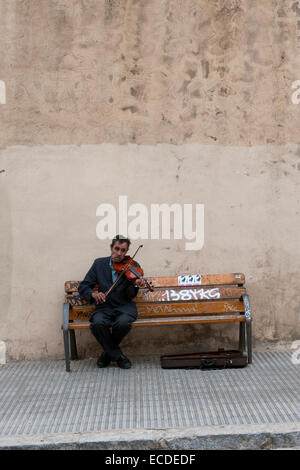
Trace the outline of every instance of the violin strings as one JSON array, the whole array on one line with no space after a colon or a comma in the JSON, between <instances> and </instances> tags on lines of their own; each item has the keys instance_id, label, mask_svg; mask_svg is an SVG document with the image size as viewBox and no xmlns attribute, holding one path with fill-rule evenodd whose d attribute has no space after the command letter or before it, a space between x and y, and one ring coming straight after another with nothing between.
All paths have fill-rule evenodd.
<instances>
[{"instance_id":1,"label":"violin strings","mask_svg":"<svg viewBox=\"0 0 300 470\"><path fill-rule=\"evenodd\" d=\"M140 245L137 249L136 251L130 260L126 265L125 267L119 275L115 282L112 285L105 293L106 297L108 295L117 283L124 273L125 273L127 269L131 264L132 263L134 258L141 247L143 247L143 245Z\"/></svg>"}]
</instances>

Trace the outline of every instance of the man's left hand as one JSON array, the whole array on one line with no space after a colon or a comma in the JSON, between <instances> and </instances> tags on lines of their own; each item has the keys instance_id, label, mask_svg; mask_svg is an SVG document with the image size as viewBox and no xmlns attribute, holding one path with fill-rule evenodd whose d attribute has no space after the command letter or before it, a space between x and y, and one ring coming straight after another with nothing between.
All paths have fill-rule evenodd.
<instances>
[{"instance_id":1,"label":"man's left hand","mask_svg":"<svg viewBox=\"0 0 300 470\"><path fill-rule=\"evenodd\" d=\"M135 280L135 286L139 287L140 288L145 288L146 286L145 281L143 279L139 279L139 278Z\"/></svg>"}]
</instances>

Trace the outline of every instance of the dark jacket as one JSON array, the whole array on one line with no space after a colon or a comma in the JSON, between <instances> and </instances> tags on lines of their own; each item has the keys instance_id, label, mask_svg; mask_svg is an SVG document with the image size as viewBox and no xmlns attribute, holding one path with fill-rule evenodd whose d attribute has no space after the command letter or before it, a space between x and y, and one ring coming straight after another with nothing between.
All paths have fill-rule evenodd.
<instances>
[{"instance_id":1,"label":"dark jacket","mask_svg":"<svg viewBox=\"0 0 300 470\"><path fill-rule=\"evenodd\" d=\"M112 286L112 271L109 263L110 261L110 257L105 257L96 259L78 288L79 295L91 303L95 302L91 295L96 284L98 284L98 292L105 292ZM103 309L108 309L114 312L115 310L137 316L137 309L135 303L131 300L137 295L138 287L136 287L123 275L111 292L107 296L106 301L102 304L97 304L95 307L96 310Z\"/></svg>"}]
</instances>

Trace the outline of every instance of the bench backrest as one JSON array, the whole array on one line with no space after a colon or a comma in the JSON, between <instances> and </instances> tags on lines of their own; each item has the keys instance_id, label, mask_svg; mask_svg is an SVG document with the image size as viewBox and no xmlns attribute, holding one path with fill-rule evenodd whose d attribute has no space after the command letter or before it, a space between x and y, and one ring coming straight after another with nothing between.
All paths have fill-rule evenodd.
<instances>
[{"instance_id":1,"label":"bench backrest","mask_svg":"<svg viewBox=\"0 0 300 470\"><path fill-rule=\"evenodd\" d=\"M241 296L247 292L244 287L245 277L243 273L235 273L231 274L191 275L183 275L171 277L147 277L147 280L152 282L153 286L155 287L154 292L150 292L146 289L140 289L138 294L134 301L136 302L139 314L139 318L149 318L186 315L223 314L244 313L244 305ZM95 307L94 305L88 305L86 301L79 296L78 289L80 281L67 281L65 284L65 302L70 304L70 320L86 320Z\"/></svg>"}]
</instances>

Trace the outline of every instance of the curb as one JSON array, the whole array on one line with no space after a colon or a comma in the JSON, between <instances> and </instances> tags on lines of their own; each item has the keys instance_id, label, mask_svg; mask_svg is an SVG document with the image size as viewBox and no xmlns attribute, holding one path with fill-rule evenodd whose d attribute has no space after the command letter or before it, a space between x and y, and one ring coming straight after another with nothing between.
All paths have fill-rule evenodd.
<instances>
[{"instance_id":1,"label":"curb","mask_svg":"<svg viewBox=\"0 0 300 470\"><path fill-rule=\"evenodd\" d=\"M136 430L128 429L111 431L64 433L48 435L6 436L0 437L0 450L221 450L278 449L300 447L300 423L295 423L252 425L235 425L207 426L188 428L151 429L140 429Z\"/></svg>"}]
</instances>

